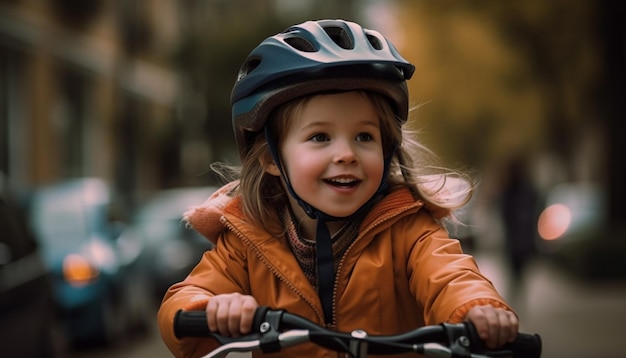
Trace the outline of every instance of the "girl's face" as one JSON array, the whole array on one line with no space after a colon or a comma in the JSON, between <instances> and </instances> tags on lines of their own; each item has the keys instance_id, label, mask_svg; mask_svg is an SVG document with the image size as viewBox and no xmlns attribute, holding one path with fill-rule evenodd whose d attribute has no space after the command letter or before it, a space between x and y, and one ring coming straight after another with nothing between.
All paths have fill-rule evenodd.
<instances>
[{"instance_id":1,"label":"girl's face","mask_svg":"<svg viewBox=\"0 0 626 358\"><path fill-rule=\"evenodd\" d=\"M337 94L318 95L306 101L299 111L293 111L294 115L289 120L289 126L280 148L284 168L293 188L300 198L324 213L338 217L346 217L352 214L369 200L376 192L381 182L384 169L384 159L379 116L373 105L365 94L357 92L346 92ZM308 218L290 196L294 210L301 220ZM271 175L281 175L273 163L267 170Z\"/></svg>"}]
</instances>

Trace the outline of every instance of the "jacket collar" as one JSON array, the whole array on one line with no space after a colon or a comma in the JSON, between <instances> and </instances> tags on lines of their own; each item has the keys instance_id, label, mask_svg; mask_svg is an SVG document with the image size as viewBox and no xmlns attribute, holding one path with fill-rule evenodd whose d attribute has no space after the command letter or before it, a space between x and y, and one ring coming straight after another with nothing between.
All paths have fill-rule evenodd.
<instances>
[{"instance_id":1,"label":"jacket collar","mask_svg":"<svg viewBox=\"0 0 626 358\"><path fill-rule=\"evenodd\" d=\"M184 215L184 220L188 226L196 230L211 242L216 243L218 235L226 229L225 220L238 230L240 235L247 237L252 242L258 245L268 240L275 239L265 230L254 226L245 218L240 197L231 197L227 195L237 182L226 184L201 205L189 209ZM404 211L415 211L424 205L420 200L416 201L410 191L404 187L400 187L393 190L376 203L365 217L360 228L360 236L378 227L393 218L400 216Z\"/></svg>"}]
</instances>

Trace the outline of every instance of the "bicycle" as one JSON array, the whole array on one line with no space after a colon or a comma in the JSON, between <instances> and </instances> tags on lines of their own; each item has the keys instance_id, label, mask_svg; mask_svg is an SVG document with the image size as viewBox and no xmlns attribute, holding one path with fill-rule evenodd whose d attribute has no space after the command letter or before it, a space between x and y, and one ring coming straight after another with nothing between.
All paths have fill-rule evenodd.
<instances>
[{"instance_id":1,"label":"bicycle","mask_svg":"<svg viewBox=\"0 0 626 358\"><path fill-rule=\"evenodd\" d=\"M224 357L231 352L249 352L258 349L265 353L277 352L285 348L308 342L339 352L347 353L351 358L363 358L370 354L380 354L389 355L412 352L428 357L452 357L483 358L518 357L531 358L540 357L542 346L540 334L519 333L516 341L496 350L488 350L478 336L473 324L466 322L455 324L446 323L421 327L407 332L395 335L368 335L366 331L338 332L329 330L301 316L282 310L274 310L267 307L258 307L255 315L252 333L238 338L223 336L209 331L205 311L178 311L174 321L174 332L178 338L189 337L212 337L220 343L219 347L202 358Z\"/></svg>"}]
</instances>

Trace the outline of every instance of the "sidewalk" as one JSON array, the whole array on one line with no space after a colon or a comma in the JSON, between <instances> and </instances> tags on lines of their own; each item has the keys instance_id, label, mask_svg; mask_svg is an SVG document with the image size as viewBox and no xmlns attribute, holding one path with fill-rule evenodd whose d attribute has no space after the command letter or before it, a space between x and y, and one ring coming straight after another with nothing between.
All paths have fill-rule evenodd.
<instances>
[{"instance_id":1,"label":"sidewalk","mask_svg":"<svg viewBox=\"0 0 626 358\"><path fill-rule=\"evenodd\" d=\"M521 323L520 331L528 333L538 333L542 336L543 346L543 357L552 358L568 357L572 358L583 357L611 358L616 357L626 357L626 348L622 346L626 340L626 282L602 283L596 284L586 283L569 276L553 264L541 259L537 260L529 267L523 287L514 292L508 281L508 272L501 256L496 253L483 253L479 252L474 254L483 273L488 276L519 314Z\"/></svg>"}]
</instances>

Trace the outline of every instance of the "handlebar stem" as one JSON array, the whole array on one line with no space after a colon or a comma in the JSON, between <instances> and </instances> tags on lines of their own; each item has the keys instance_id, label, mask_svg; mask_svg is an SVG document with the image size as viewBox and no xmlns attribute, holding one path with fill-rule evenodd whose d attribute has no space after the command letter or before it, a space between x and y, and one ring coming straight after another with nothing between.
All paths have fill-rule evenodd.
<instances>
[{"instance_id":1,"label":"handlebar stem","mask_svg":"<svg viewBox=\"0 0 626 358\"><path fill-rule=\"evenodd\" d=\"M350 341L350 353L352 357L366 357L368 350L368 345L365 340L368 336L367 332L360 330L355 330L351 332L351 335L354 339Z\"/></svg>"}]
</instances>

